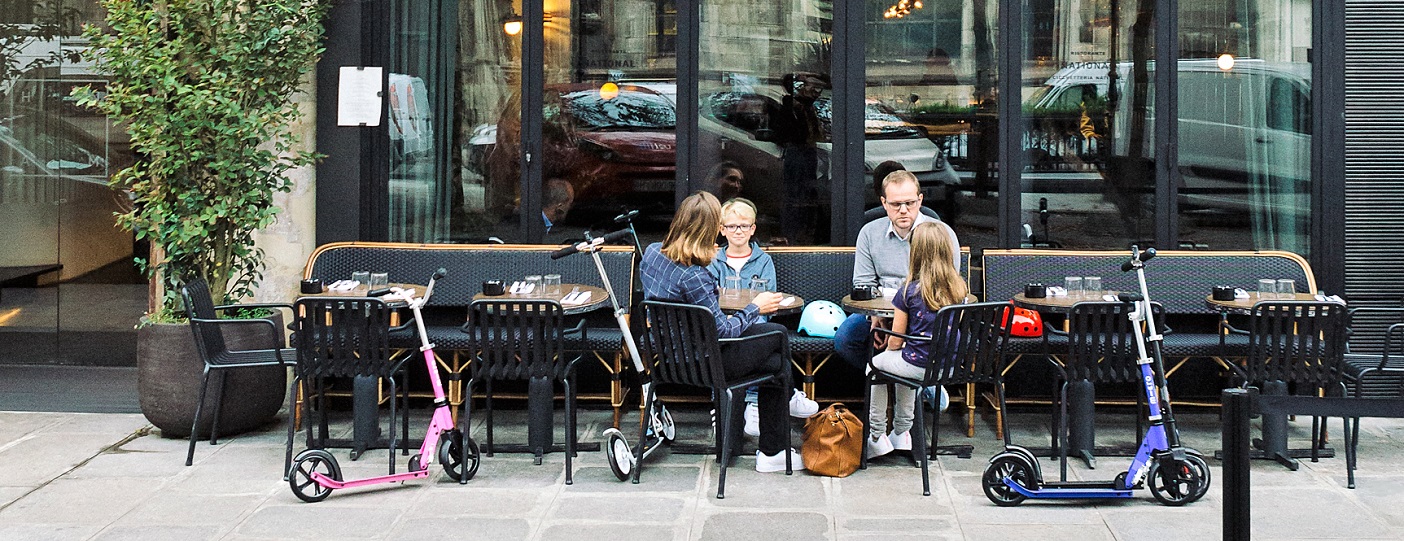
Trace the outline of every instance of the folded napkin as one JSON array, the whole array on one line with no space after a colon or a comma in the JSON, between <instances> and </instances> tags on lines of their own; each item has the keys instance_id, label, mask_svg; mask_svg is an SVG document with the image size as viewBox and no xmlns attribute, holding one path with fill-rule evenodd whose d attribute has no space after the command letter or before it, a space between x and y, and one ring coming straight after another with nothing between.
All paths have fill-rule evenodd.
<instances>
[{"instance_id":1,"label":"folded napkin","mask_svg":"<svg viewBox=\"0 0 1404 541\"><path fill-rule=\"evenodd\" d=\"M883 296L890 299L895 297L897 290L896 288L888 288L884 287L880 288L882 292Z\"/></svg>"},{"instance_id":2,"label":"folded napkin","mask_svg":"<svg viewBox=\"0 0 1404 541\"><path fill-rule=\"evenodd\" d=\"M1118 295L1114 294L1106 294L1102 296L1102 300L1109 302L1114 302L1119 301Z\"/></svg>"},{"instance_id":3,"label":"folded napkin","mask_svg":"<svg viewBox=\"0 0 1404 541\"><path fill-rule=\"evenodd\" d=\"M567 295L559 301L563 305L578 305L583 304L589 300L591 296L591 292L587 291L579 291Z\"/></svg>"},{"instance_id":4,"label":"folded napkin","mask_svg":"<svg viewBox=\"0 0 1404 541\"><path fill-rule=\"evenodd\" d=\"M328 291L342 291L340 292L351 291L360 285L359 281L347 280L339 280L327 286Z\"/></svg>"},{"instance_id":5,"label":"folded napkin","mask_svg":"<svg viewBox=\"0 0 1404 541\"><path fill-rule=\"evenodd\" d=\"M1241 288L1234 288L1234 295L1235 299L1249 299L1249 294L1245 289Z\"/></svg>"},{"instance_id":6,"label":"folded napkin","mask_svg":"<svg viewBox=\"0 0 1404 541\"><path fill-rule=\"evenodd\" d=\"M396 300L403 300L407 301L414 297L416 290L414 289L404 289L396 287L391 287L391 293L382 296L382 299L387 301Z\"/></svg>"},{"instance_id":7,"label":"folded napkin","mask_svg":"<svg viewBox=\"0 0 1404 541\"><path fill-rule=\"evenodd\" d=\"M796 300L794 296L786 296L780 301L780 305L785 306L793 305Z\"/></svg>"},{"instance_id":8,"label":"folded napkin","mask_svg":"<svg viewBox=\"0 0 1404 541\"><path fill-rule=\"evenodd\" d=\"M1344 300L1337 295L1333 295L1325 296L1321 294L1316 294L1315 297L1316 301L1337 303L1342 305L1346 304Z\"/></svg>"},{"instance_id":9,"label":"folded napkin","mask_svg":"<svg viewBox=\"0 0 1404 541\"><path fill-rule=\"evenodd\" d=\"M1047 296L1067 296L1067 291L1064 287L1056 286L1050 286L1046 288L1046 292Z\"/></svg>"},{"instance_id":10,"label":"folded napkin","mask_svg":"<svg viewBox=\"0 0 1404 541\"><path fill-rule=\"evenodd\" d=\"M529 294L534 290L535 284L522 281L517 281L512 284L508 292L512 294Z\"/></svg>"}]
</instances>

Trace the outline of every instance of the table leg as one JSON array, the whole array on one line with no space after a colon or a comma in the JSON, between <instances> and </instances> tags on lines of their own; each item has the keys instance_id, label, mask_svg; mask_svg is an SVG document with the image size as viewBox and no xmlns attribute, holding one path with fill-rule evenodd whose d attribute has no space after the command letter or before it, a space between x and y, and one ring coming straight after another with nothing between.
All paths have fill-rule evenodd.
<instances>
[{"instance_id":1,"label":"table leg","mask_svg":"<svg viewBox=\"0 0 1404 541\"><path fill-rule=\"evenodd\" d=\"M350 455L352 460L356 460L367 449L379 439L378 401L378 378L370 376L356 376L353 383L353 447Z\"/></svg>"},{"instance_id":2,"label":"table leg","mask_svg":"<svg viewBox=\"0 0 1404 541\"><path fill-rule=\"evenodd\" d=\"M551 379L546 377L532 377L529 382L528 410L529 408L528 446L534 455L534 463L540 466L544 452L552 448L553 440L553 402L554 398L553 387Z\"/></svg>"},{"instance_id":3,"label":"table leg","mask_svg":"<svg viewBox=\"0 0 1404 541\"><path fill-rule=\"evenodd\" d=\"M1070 381L1067 387L1067 395L1069 416L1068 423L1069 436L1068 451L1070 456L1081 457L1090 469L1095 469L1096 465L1093 453L1095 446L1095 437L1094 416L1095 390L1092 382L1086 380Z\"/></svg>"}]
</instances>

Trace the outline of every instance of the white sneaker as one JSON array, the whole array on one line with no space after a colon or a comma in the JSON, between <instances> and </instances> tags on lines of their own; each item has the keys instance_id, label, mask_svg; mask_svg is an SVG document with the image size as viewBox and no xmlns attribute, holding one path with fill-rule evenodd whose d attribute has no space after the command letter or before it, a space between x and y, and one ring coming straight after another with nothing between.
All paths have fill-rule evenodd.
<instances>
[{"instance_id":1,"label":"white sneaker","mask_svg":"<svg viewBox=\"0 0 1404 541\"><path fill-rule=\"evenodd\" d=\"M753 437L758 437L760 433L758 407L756 403L747 403L744 409L743 414L744 421L743 430L746 435Z\"/></svg>"},{"instance_id":2,"label":"white sneaker","mask_svg":"<svg viewBox=\"0 0 1404 541\"><path fill-rule=\"evenodd\" d=\"M784 451L779 452L772 456L763 454L759 449L756 454L756 471L763 473L777 472L786 470L785 462L786 460ZM790 448L791 462L791 470L796 471L806 470L800 453L796 449Z\"/></svg>"},{"instance_id":3,"label":"white sneaker","mask_svg":"<svg viewBox=\"0 0 1404 541\"><path fill-rule=\"evenodd\" d=\"M804 392L799 390L795 390L789 402L789 409L791 417L803 418L807 418L815 414L820 410L817 402L808 398Z\"/></svg>"},{"instance_id":4,"label":"white sneaker","mask_svg":"<svg viewBox=\"0 0 1404 541\"><path fill-rule=\"evenodd\" d=\"M893 452L894 446L890 439L884 435L880 435L875 438L871 438L868 442L866 455L869 459L885 455Z\"/></svg>"},{"instance_id":5,"label":"white sneaker","mask_svg":"<svg viewBox=\"0 0 1404 541\"><path fill-rule=\"evenodd\" d=\"M905 431L900 434L894 433L890 434L887 438L894 450L911 451L912 449L912 437L910 431Z\"/></svg>"}]
</instances>

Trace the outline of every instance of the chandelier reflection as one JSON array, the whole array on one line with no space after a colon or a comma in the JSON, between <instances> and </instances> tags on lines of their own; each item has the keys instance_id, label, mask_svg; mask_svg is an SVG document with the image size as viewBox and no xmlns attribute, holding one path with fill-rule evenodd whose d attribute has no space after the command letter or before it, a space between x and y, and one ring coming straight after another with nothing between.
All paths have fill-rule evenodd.
<instances>
[{"instance_id":1,"label":"chandelier reflection","mask_svg":"<svg viewBox=\"0 0 1404 541\"><path fill-rule=\"evenodd\" d=\"M923 3L919 0L899 0L897 3L891 6L883 13L883 17L888 19L895 18L902 18L909 14L914 10L923 9Z\"/></svg>"}]
</instances>

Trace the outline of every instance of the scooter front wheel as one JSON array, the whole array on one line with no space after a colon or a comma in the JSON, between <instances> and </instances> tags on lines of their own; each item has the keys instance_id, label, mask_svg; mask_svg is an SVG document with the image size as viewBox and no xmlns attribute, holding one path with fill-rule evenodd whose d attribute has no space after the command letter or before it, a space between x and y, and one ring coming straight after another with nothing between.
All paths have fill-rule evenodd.
<instances>
[{"instance_id":1,"label":"scooter front wheel","mask_svg":"<svg viewBox=\"0 0 1404 541\"><path fill-rule=\"evenodd\" d=\"M1004 483L1006 478L1025 488L1036 489L1036 482L1034 476L1034 469L1023 457L1016 454L1006 454L994 458L987 467L982 478L983 489L988 499L996 505L1004 507L1016 506L1028 498Z\"/></svg>"},{"instance_id":2,"label":"scooter front wheel","mask_svg":"<svg viewBox=\"0 0 1404 541\"><path fill-rule=\"evenodd\" d=\"M1210 485L1210 471L1204 460L1198 456L1189 453L1184 460L1174 460L1171 468L1161 468L1161 461L1153 461L1148 476L1148 487L1157 501L1168 506L1181 506L1198 500L1206 494Z\"/></svg>"},{"instance_id":3,"label":"scooter front wheel","mask_svg":"<svg viewBox=\"0 0 1404 541\"><path fill-rule=\"evenodd\" d=\"M480 464L480 455L478 445L470 438L466 438L467 452L467 463L464 462L463 451L465 437L460 430L455 429L441 434L438 449L438 458L447 476L454 481L458 482L473 479Z\"/></svg>"},{"instance_id":4,"label":"scooter front wheel","mask_svg":"<svg viewBox=\"0 0 1404 541\"><path fill-rule=\"evenodd\" d=\"M664 441L671 442L675 439L676 431L675 424L670 412L660 403L659 408L658 422L659 426L658 434L662 437Z\"/></svg>"},{"instance_id":5,"label":"scooter front wheel","mask_svg":"<svg viewBox=\"0 0 1404 541\"><path fill-rule=\"evenodd\" d=\"M335 458L329 452L322 450L312 449L301 452L296 458L289 473L289 484L294 494L304 502L314 503L319 502L327 498L334 489L319 484L312 476L313 473L318 473L337 481L342 481L341 472Z\"/></svg>"},{"instance_id":6,"label":"scooter front wheel","mask_svg":"<svg viewBox=\"0 0 1404 541\"><path fill-rule=\"evenodd\" d=\"M625 481L629 479L636 465L633 450L619 429L611 428L605 431L606 441L604 446L611 469L619 481Z\"/></svg>"}]
</instances>

